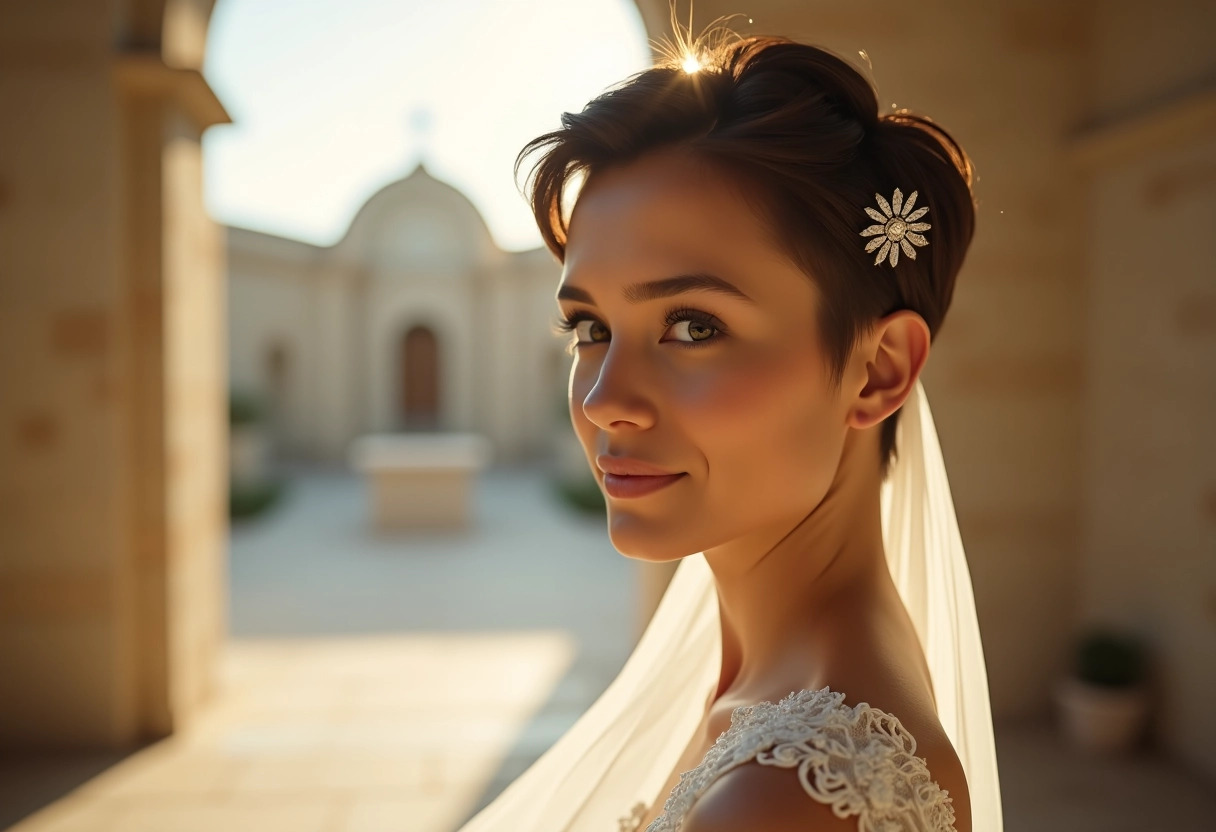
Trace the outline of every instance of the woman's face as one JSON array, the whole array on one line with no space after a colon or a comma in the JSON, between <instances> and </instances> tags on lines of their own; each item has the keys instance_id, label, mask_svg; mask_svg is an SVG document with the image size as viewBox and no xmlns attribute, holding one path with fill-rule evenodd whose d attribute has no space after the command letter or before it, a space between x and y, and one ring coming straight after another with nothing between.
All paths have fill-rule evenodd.
<instances>
[{"instance_id":1,"label":"woman's face","mask_svg":"<svg viewBox=\"0 0 1216 832\"><path fill-rule=\"evenodd\" d=\"M558 302L566 321L576 321L569 398L571 421L602 490L606 476L596 463L600 455L628 457L681 476L669 485L641 496L622 497L606 491L610 539L622 554L653 561L672 560L756 533L777 532L776 540L817 506L833 481L847 431L847 405L829 392L815 321L817 294L814 284L767 241L760 223L734 188L706 164L668 150L595 174L584 187L573 210ZM668 295L663 287L675 277L711 276L743 293L697 289Z\"/></svg>"}]
</instances>

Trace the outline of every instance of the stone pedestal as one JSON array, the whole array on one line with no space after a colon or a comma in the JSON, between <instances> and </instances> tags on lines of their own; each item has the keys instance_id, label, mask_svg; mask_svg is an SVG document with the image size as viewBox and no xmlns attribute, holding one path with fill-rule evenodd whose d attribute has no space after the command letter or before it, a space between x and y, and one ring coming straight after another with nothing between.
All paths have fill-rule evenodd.
<instances>
[{"instance_id":1,"label":"stone pedestal","mask_svg":"<svg viewBox=\"0 0 1216 832\"><path fill-rule=\"evenodd\" d=\"M464 528L472 524L474 493L477 475L492 459L491 445L487 438L478 434L403 433L370 435L358 438L351 446L350 463L365 475L368 485L374 525L380 531L397 531L420 528Z\"/></svg>"}]
</instances>

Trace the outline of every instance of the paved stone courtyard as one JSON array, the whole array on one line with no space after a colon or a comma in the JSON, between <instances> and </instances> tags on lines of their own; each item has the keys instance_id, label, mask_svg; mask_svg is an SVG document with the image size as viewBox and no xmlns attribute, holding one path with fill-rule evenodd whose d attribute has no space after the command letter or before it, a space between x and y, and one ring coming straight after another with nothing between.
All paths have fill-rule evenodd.
<instances>
[{"instance_id":1,"label":"paved stone courtyard","mask_svg":"<svg viewBox=\"0 0 1216 832\"><path fill-rule=\"evenodd\" d=\"M10 757L0 764L0 827L19 832L451 832L495 796L569 727L620 670L635 638L637 566L611 549L601 518L574 515L555 500L540 469L493 469L478 484L476 529L380 537L370 531L362 482L344 471L298 470L287 499L273 515L233 529L230 556L230 635L222 669L222 694L190 731L128 756L99 754ZM1216 801L1199 780L1173 764L1150 757L1127 760L1089 760L1066 750L1049 724L998 725L1002 786L1008 832L1105 832L1209 830L1216 815Z\"/></svg>"}]
</instances>

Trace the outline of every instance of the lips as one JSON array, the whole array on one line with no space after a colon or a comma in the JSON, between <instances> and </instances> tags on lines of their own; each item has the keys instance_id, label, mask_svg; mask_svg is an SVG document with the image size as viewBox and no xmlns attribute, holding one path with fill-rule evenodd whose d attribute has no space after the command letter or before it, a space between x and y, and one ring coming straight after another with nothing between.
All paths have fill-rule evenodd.
<instances>
[{"instance_id":1,"label":"lips","mask_svg":"<svg viewBox=\"0 0 1216 832\"><path fill-rule=\"evenodd\" d=\"M683 479L686 474L682 473L663 476L637 475L618 475L610 473L605 473L603 479L605 491L613 498L630 498L641 497L660 490Z\"/></svg>"},{"instance_id":2,"label":"lips","mask_svg":"<svg viewBox=\"0 0 1216 832\"><path fill-rule=\"evenodd\" d=\"M597 466L603 473L622 476L665 477L683 473L664 468L639 459L605 454L600 454L596 459Z\"/></svg>"}]
</instances>

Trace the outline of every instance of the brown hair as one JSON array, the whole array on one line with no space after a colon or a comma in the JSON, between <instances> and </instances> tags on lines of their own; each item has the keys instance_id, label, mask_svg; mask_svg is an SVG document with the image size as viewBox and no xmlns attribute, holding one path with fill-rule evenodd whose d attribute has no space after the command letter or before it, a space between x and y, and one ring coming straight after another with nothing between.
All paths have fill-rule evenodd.
<instances>
[{"instance_id":1,"label":"brown hair","mask_svg":"<svg viewBox=\"0 0 1216 832\"><path fill-rule=\"evenodd\" d=\"M949 134L930 119L904 110L879 115L875 89L853 66L827 50L774 36L745 38L699 54L701 69L688 73L673 61L642 71L590 101L580 113L562 113L561 128L538 137L521 149L515 164L516 178L526 157L538 150L545 151L532 170L528 197L546 246L563 262L569 221L563 216L563 194L570 178L630 161L651 150L673 146L710 161L739 185L769 230L774 244L815 282L824 301L818 319L831 387L837 390L853 346L880 318L905 308L921 314L934 338L951 302L955 280L974 232L971 160ZM929 206L930 244L890 268L886 260L876 267L860 231L872 223L864 208L877 206L876 193L890 200L896 187L907 197L917 190L917 207ZM880 453L884 478L895 450L896 411L883 424Z\"/></svg>"}]
</instances>

